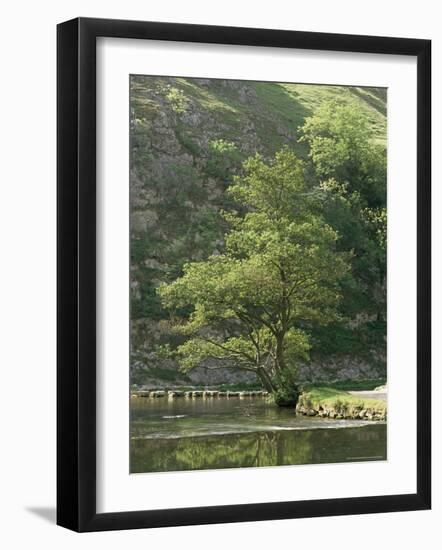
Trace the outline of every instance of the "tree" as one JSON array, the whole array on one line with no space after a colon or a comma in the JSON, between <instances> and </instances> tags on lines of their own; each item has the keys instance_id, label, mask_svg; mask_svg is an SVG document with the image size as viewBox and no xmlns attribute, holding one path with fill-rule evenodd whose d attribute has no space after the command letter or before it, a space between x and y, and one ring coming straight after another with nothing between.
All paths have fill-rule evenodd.
<instances>
[{"instance_id":1,"label":"tree","mask_svg":"<svg viewBox=\"0 0 442 550\"><path fill-rule=\"evenodd\" d=\"M386 150L384 145L376 142L369 120L359 106L335 101L325 103L319 107L313 116L307 118L301 129L301 142L307 142L310 147L310 154L316 174L320 181L325 181L332 178L342 184L347 185L349 194L358 193L363 207L375 208L384 207L386 202Z\"/></svg>"},{"instance_id":2,"label":"tree","mask_svg":"<svg viewBox=\"0 0 442 550\"><path fill-rule=\"evenodd\" d=\"M375 315L378 321L385 324L386 304L386 229L387 225L386 198L387 159L385 146L376 141L370 122L359 106L340 103L336 101L323 104L302 126L300 140L308 143L315 174L324 193L323 210L324 219L342 236L338 245L340 250L353 251L352 268L353 277L348 279L343 289L345 314L354 317L361 313Z\"/></svg>"},{"instance_id":3,"label":"tree","mask_svg":"<svg viewBox=\"0 0 442 550\"><path fill-rule=\"evenodd\" d=\"M291 385L295 387L297 361L306 357L309 349L308 328L315 323L326 324L336 317L336 306L340 298L338 288L339 281L347 269L345 254L336 251L337 234L316 211L316 195L307 188L302 165L293 152L284 148L268 164L258 154L244 162L244 175L236 176L228 192L238 205L238 211L223 214L230 227L225 237L224 253L210 257L205 261L185 264L183 276L171 283L161 285L158 290L165 306L174 311L175 328L188 339L177 349L183 370L189 370L206 361L207 368L231 368L254 372L268 391L277 392ZM175 315L180 311L191 311L185 318Z\"/></svg>"}]
</instances>

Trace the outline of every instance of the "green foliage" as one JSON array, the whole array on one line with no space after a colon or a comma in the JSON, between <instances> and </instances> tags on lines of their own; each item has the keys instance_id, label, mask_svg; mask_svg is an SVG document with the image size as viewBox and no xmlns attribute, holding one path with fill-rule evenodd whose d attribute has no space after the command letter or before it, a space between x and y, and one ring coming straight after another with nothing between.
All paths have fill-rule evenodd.
<instances>
[{"instance_id":1,"label":"green foliage","mask_svg":"<svg viewBox=\"0 0 442 550\"><path fill-rule=\"evenodd\" d=\"M275 389L272 395L273 402L281 407L296 407L300 393L300 389L297 380L298 369L295 367L288 367L276 374L275 381Z\"/></svg>"},{"instance_id":2,"label":"green foliage","mask_svg":"<svg viewBox=\"0 0 442 550\"><path fill-rule=\"evenodd\" d=\"M206 172L209 176L217 178L223 181L229 181L233 171L239 166L241 159L241 155L235 143L222 139L211 140L209 144L209 157L206 164Z\"/></svg>"},{"instance_id":3,"label":"green foliage","mask_svg":"<svg viewBox=\"0 0 442 550\"><path fill-rule=\"evenodd\" d=\"M359 357L374 362L373 353L373 349L382 349L382 343L386 333L386 324L385 320L362 321L358 326L351 326L347 320L339 322L333 322L326 326L317 326L312 330L310 339L314 349L327 356L345 355ZM357 301L351 305L356 309Z\"/></svg>"},{"instance_id":4,"label":"green foliage","mask_svg":"<svg viewBox=\"0 0 442 550\"><path fill-rule=\"evenodd\" d=\"M367 225L371 231L371 235L376 241L378 245L380 250L384 255L386 251L387 231L387 216L386 207L381 207L373 209L367 208L362 211L362 215L365 220Z\"/></svg>"},{"instance_id":5,"label":"green foliage","mask_svg":"<svg viewBox=\"0 0 442 550\"><path fill-rule=\"evenodd\" d=\"M152 243L150 239L145 235L132 235L131 238L131 248L130 246L131 262L133 264L138 264L144 261L152 252Z\"/></svg>"},{"instance_id":6,"label":"green foliage","mask_svg":"<svg viewBox=\"0 0 442 550\"><path fill-rule=\"evenodd\" d=\"M136 293L132 292L130 305L131 307L131 318L132 320L144 318L159 319L163 317L164 313L160 306L160 300L156 290L156 285L153 279L152 274L155 270L145 268L141 268L138 275L139 283Z\"/></svg>"},{"instance_id":7,"label":"green foliage","mask_svg":"<svg viewBox=\"0 0 442 550\"><path fill-rule=\"evenodd\" d=\"M185 112L187 108L188 100L183 91L180 89L170 85L165 87L165 97L169 102L171 107L174 112L181 114Z\"/></svg>"},{"instance_id":8,"label":"green foliage","mask_svg":"<svg viewBox=\"0 0 442 550\"><path fill-rule=\"evenodd\" d=\"M175 357L175 352L171 347L170 343L165 343L167 344L163 344L157 345L154 349L154 351L156 355L159 359L174 359Z\"/></svg>"},{"instance_id":9,"label":"green foliage","mask_svg":"<svg viewBox=\"0 0 442 550\"><path fill-rule=\"evenodd\" d=\"M354 105L336 101L322 104L312 117L307 118L301 129L301 141L309 143L312 163L323 194L323 214L326 220L342 236L337 245L341 251L352 251L352 276L342 280L342 290L343 298L341 312L348 318L354 318L363 313L371 323L375 319L385 327L386 315L386 232L387 226L386 203L386 148L373 139L373 130L363 112ZM355 332L347 329L346 334L337 341L344 343L353 340L356 346ZM364 341L376 333L367 326L362 328ZM381 333L376 346L385 346L383 337ZM327 336L332 340L332 331ZM342 327L335 328L342 333Z\"/></svg>"},{"instance_id":10,"label":"green foliage","mask_svg":"<svg viewBox=\"0 0 442 550\"><path fill-rule=\"evenodd\" d=\"M181 125L175 129L175 134L179 142L185 150L186 149L192 156L196 157L201 154L201 150L198 144L186 130L181 127Z\"/></svg>"},{"instance_id":11,"label":"green foliage","mask_svg":"<svg viewBox=\"0 0 442 550\"><path fill-rule=\"evenodd\" d=\"M233 155L237 153L238 149L234 143L223 139L218 139L216 140L212 140L209 145L212 152L217 154L221 156L226 155Z\"/></svg>"},{"instance_id":12,"label":"green foliage","mask_svg":"<svg viewBox=\"0 0 442 550\"><path fill-rule=\"evenodd\" d=\"M355 106L344 104L336 101L323 104L314 115L308 118L301 129L302 136L299 140L308 142L310 149L310 155L318 177L322 180L333 178L340 182L348 185L350 193L359 192L363 203L368 206L378 206L385 204L386 184L386 149L372 140L371 130L367 117Z\"/></svg>"}]
</instances>

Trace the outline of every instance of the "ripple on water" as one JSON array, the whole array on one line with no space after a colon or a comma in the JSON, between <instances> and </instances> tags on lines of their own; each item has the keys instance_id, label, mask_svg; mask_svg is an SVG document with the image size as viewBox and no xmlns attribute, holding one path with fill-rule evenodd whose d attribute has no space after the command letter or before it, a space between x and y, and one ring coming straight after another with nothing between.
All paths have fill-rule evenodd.
<instances>
[{"instance_id":1,"label":"ripple on water","mask_svg":"<svg viewBox=\"0 0 442 550\"><path fill-rule=\"evenodd\" d=\"M252 433L275 432L294 432L316 430L320 429L327 430L354 428L376 424L372 421L349 419L345 420L325 419L317 417L305 417L295 416L293 411L280 409L261 400L252 399L246 401L212 400L198 400L197 402L177 401L152 402L148 400L133 407L131 413L131 423L132 439L175 439L204 436L229 435Z\"/></svg>"}]
</instances>

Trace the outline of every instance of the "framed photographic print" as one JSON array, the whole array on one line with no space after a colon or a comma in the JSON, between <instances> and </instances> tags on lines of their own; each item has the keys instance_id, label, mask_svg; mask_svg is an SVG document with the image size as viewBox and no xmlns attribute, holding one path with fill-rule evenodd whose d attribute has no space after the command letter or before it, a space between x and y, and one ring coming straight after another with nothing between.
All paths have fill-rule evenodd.
<instances>
[{"instance_id":1,"label":"framed photographic print","mask_svg":"<svg viewBox=\"0 0 442 550\"><path fill-rule=\"evenodd\" d=\"M58 25L58 524L77 531L91 531L428 509L430 505L430 42L426 40L81 18Z\"/></svg>"}]
</instances>

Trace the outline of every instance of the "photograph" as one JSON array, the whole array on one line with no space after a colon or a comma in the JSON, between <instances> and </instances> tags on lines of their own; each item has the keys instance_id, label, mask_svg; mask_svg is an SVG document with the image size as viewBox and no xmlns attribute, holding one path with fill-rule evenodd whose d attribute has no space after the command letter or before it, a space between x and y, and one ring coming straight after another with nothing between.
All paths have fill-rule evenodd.
<instances>
[{"instance_id":1,"label":"photograph","mask_svg":"<svg viewBox=\"0 0 442 550\"><path fill-rule=\"evenodd\" d=\"M129 74L130 303L130 474L140 473L361 462L387 460L387 88L288 82L276 82Z\"/></svg>"},{"instance_id":2,"label":"photograph","mask_svg":"<svg viewBox=\"0 0 442 550\"><path fill-rule=\"evenodd\" d=\"M20 550L42 545L49 550L97 550L97 544L111 550L136 544L159 549L226 550L226 546L264 550L285 544L333 550L356 544L359 550L431 549L441 537L442 509L440 464L442 460L442 410L437 401L442 382L442 323L442 296L437 283L442 277L442 185L434 185L442 176L442 140L439 99L442 94L442 32L435 1L400 5L373 0L362 13L351 0L265 3L231 0L216 4L200 0L157 2L86 0L38 2L5 3L2 35L3 100L2 215L2 399L1 549Z\"/></svg>"}]
</instances>

